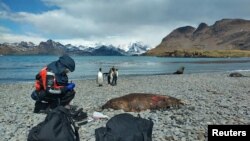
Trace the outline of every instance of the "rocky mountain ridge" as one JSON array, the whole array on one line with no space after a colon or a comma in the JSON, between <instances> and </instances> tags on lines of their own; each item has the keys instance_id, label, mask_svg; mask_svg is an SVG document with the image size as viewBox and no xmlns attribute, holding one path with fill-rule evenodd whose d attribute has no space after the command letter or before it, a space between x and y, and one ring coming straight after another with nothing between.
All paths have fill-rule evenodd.
<instances>
[{"instance_id":1,"label":"rocky mountain ridge","mask_svg":"<svg viewBox=\"0 0 250 141\"><path fill-rule=\"evenodd\" d=\"M147 51L149 48L148 46L138 42L132 43L129 46L128 52L118 47L111 45L103 45L99 44L93 47L94 46L83 46L85 45L75 46L70 44L64 45L58 42L54 41L50 39L45 42L40 42L39 46L34 44L35 43L29 42L25 42L23 41L19 43L4 43L0 44L0 54L3 55L54 55L63 54L65 53L75 55L96 56L116 56L135 55L139 55Z\"/></svg>"},{"instance_id":2,"label":"rocky mountain ridge","mask_svg":"<svg viewBox=\"0 0 250 141\"><path fill-rule=\"evenodd\" d=\"M190 26L186 26L178 28L174 30L168 35L162 39L162 41L159 45L152 49L146 52L145 55L161 56L184 57L231 57L226 53L231 52L232 55L234 51L236 51L244 54L245 53L250 55L249 50L250 52L250 21L241 19L223 19L218 21L217 21L212 25L210 26L205 23L200 23L197 28ZM221 53L222 56L218 55L219 56L213 56L216 51ZM244 57L245 55L241 56Z\"/></svg>"}]
</instances>

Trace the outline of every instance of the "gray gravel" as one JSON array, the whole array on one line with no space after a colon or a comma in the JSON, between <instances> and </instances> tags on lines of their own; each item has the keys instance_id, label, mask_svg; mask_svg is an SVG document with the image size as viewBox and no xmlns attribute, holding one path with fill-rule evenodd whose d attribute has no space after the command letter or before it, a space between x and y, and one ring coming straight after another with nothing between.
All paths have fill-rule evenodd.
<instances>
[{"instance_id":1,"label":"gray gravel","mask_svg":"<svg viewBox=\"0 0 250 141\"><path fill-rule=\"evenodd\" d=\"M98 87L95 80L83 80L75 81L77 94L72 104L81 107L90 115L95 111L100 111L100 106L110 99L116 97L131 93L153 93L171 96L184 100L187 104L178 109L174 108L164 111L145 111L140 113L142 117L146 118L150 117L154 119L153 137L153 141L194 141L198 140L202 141L207 139L207 124L250 124L250 77L246 77L236 78L228 77L229 73L205 73L201 74L167 75L144 76L132 77L119 77L117 86L110 86L106 84L102 87ZM44 120L46 115L42 114L36 114L32 113L34 105L34 101L29 97L34 88L32 83L18 83L16 84L0 84L0 141L22 141L27 140L27 136L31 128ZM97 120L81 126L79 133L82 141L95 141L94 133L95 129L105 125L107 120ZM114 111L110 109L106 110L100 112L111 117L124 111L121 110ZM132 113L134 116L138 113Z\"/></svg>"}]
</instances>

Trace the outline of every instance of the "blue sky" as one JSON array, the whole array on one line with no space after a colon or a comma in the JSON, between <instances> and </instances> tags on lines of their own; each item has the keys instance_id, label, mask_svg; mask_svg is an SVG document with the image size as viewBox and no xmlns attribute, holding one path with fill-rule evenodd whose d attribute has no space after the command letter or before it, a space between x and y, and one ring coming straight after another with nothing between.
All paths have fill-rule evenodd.
<instances>
[{"instance_id":1,"label":"blue sky","mask_svg":"<svg viewBox=\"0 0 250 141\"><path fill-rule=\"evenodd\" d=\"M7 5L10 9L11 11L16 12L24 12L39 13L44 12L58 8L55 6L51 6L47 5L43 2L40 0L2 0L3 3Z\"/></svg>"},{"instance_id":2,"label":"blue sky","mask_svg":"<svg viewBox=\"0 0 250 141\"><path fill-rule=\"evenodd\" d=\"M95 43L104 43L124 46L131 42L140 41L153 47L160 43L163 38L176 28L188 25L196 27L202 22L212 25L215 21L227 18L233 18L250 19L250 0L0 0L0 43L5 42L31 41L37 44L41 41L52 39L60 42L64 44L70 43L76 45Z\"/></svg>"}]
</instances>

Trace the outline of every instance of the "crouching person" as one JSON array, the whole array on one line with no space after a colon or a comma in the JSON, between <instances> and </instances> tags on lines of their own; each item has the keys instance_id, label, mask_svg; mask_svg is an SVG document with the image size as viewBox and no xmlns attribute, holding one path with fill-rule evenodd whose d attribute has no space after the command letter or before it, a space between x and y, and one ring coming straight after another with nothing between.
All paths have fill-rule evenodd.
<instances>
[{"instance_id":1,"label":"crouching person","mask_svg":"<svg viewBox=\"0 0 250 141\"><path fill-rule=\"evenodd\" d=\"M48 108L53 109L58 106L61 105L69 108L70 101L74 98L75 94L75 93L74 89L75 85L74 83L68 83L68 80L67 73L72 72L75 70L75 63L73 59L67 55L63 55L58 60L51 63L42 69L36 76L35 86L36 90L31 94L32 99L36 101L34 111L34 113L38 113L42 110L46 110Z\"/></svg>"}]
</instances>

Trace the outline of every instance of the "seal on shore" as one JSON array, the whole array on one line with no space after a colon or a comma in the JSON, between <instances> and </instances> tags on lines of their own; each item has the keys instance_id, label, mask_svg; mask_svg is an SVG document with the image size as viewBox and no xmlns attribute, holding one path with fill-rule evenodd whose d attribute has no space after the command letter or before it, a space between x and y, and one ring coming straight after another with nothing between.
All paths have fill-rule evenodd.
<instances>
[{"instance_id":1,"label":"seal on shore","mask_svg":"<svg viewBox=\"0 0 250 141\"><path fill-rule=\"evenodd\" d=\"M183 74L184 72L185 67L183 66L181 66L177 71L172 74Z\"/></svg>"},{"instance_id":2,"label":"seal on shore","mask_svg":"<svg viewBox=\"0 0 250 141\"><path fill-rule=\"evenodd\" d=\"M125 95L121 97L111 99L102 106L102 109L113 108L111 109L117 110L122 109L126 112L138 112L143 111L148 109L153 110L164 109L162 110L172 107L179 107L179 106L184 104L182 101L173 97L165 96L156 94L138 93L130 93L132 94Z\"/></svg>"},{"instance_id":3,"label":"seal on shore","mask_svg":"<svg viewBox=\"0 0 250 141\"><path fill-rule=\"evenodd\" d=\"M229 77L246 77L240 73L236 72L232 73L231 74L230 72Z\"/></svg>"}]
</instances>

